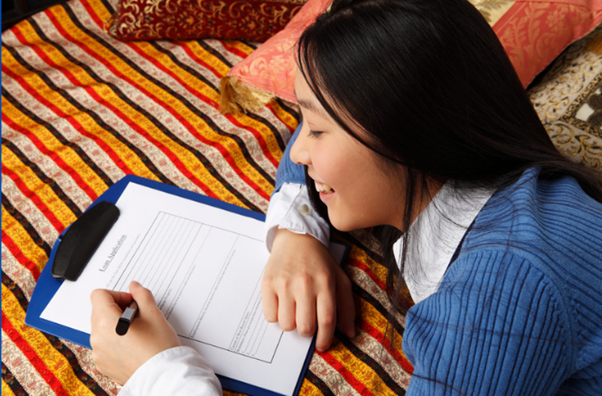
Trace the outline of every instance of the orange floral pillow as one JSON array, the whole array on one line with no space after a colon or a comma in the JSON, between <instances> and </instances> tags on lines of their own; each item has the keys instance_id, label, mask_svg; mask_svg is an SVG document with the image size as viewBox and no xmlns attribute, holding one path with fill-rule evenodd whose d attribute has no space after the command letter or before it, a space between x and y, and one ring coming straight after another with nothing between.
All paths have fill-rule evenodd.
<instances>
[{"instance_id":1,"label":"orange floral pillow","mask_svg":"<svg viewBox=\"0 0 602 396\"><path fill-rule=\"evenodd\" d=\"M307 0L158 0L121 0L117 10L108 24L108 32L113 36L122 40L185 39L211 38L234 39L247 39L257 41L265 41L284 28L300 9Z\"/></svg>"},{"instance_id":2,"label":"orange floral pillow","mask_svg":"<svg viewBox=\"0 0 602 396\"><path fill-rule=\"evenodd\" d=\"M570 44L593 30L602 20L602 0L470 0L492 26L507 52L522 82L526 86ZM324 12L332 0L309 0L291 21L287 27L263 44L249 56L230 70L227 76L221 80L222 112L227 113L256 110L276 97L295 103L294 88L294 46L305 27L314 22L318 15Z\"/></svg>"}]
</instances>

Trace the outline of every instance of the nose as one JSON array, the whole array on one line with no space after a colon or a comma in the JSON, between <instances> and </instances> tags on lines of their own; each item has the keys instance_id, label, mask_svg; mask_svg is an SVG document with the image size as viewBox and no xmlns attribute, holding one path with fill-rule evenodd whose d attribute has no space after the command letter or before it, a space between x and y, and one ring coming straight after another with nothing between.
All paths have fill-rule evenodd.
<instances>
[{"instance_id":1,"label":"nose","mask_svg":"<svg viewBox=\"0 0 602 396\"><path fill-rule=\"evenodd\" d=\"M301 128L298 135L296 140L291 148L290 155L291 160L296 164L305 165L311 165L311 158L309 150L308 133L308 126L304 123Z\"/></svg>"}]
</instances>

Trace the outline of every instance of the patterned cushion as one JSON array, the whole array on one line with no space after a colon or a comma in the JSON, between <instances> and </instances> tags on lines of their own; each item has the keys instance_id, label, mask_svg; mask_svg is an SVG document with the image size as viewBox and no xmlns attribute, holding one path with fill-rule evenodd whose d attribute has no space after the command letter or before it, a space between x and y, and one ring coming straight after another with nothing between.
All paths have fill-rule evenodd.
<instances>
[{"instance_id":1,"label":"patterned cushion","mask_svg":"<svg viewBox=\"0 0 602 396\"><path fill-rule=\"evenodd\" d=\"M552 141L561 153L575 161L602 171L602 25L596 31L574 44L555 61L536 84L529 88L529 96Z\"/></svg>"},{"instance_id":2,"label":"patterned cushion","mask_svg":"<svg viewBox=\"0 0 602 396\"><path fill-rule=\"evenodd\" d=\"M294 92L295 64L294 59L294 47L305 28L311 24L330 4L333 0L309 0L287 26L287 27L263 44L246 58L231 69L228 74L221 82L221 111L226 114L239 112L241 107L245 110L256 111L276 96L291 102L296 103Z\"/></svg>"},{"instance_id":3,"label":"patterned cushion","mask_svg":"<svg viewBox=\"0 0 602 396\"><path fill-rule=\"evenodd\" d=\"M258 41L265 41L284 28L287 24L301 8L305 0L196 0L192 1L174 0L122 0L112 18L107 25L109 33L116 38L123 40L184 39L211 38L236 39L246 39Z\"/></svg>"},{"instance_id":4,"label":"patterned cushion","mask_svg":"<svg viewBox=\"0 0 602 396\"><path fill-rule=\"evenodd\" d=\"M602 20L602 0L569 0L561 2L551 0L470 0L492 26L506 50L521 80L525 86L570 44L593 30ZM294 58L292 49L304 27L313 22L330 4L331 0L310 0L284 30L280 32L262 45L259 49L234 67L222 81L222 109L224 113L256 110L273 98L278 97L296 104L293 90L294 86Z\"/></svg>"}]
</instances>

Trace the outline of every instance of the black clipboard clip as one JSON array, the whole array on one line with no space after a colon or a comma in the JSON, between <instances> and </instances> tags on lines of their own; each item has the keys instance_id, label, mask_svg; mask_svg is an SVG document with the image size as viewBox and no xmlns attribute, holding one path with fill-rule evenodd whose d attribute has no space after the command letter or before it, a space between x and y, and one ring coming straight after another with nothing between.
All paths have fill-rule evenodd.
<instances>
[{"instance_id":1,"label":"black clipboard clip","mask_svg":"<svg viewBox=\"0 0 602 396\"><path fill-rule=\"evenodd\" d=\"M71 224L64 234L57 249L52 267L52 277L59 280L64 279L76 281L92 256L100 244L119 216L119 210L115 204L105 201L101 201L96 204L83 213L75 222Z\"/></svg>"}]
</instances>

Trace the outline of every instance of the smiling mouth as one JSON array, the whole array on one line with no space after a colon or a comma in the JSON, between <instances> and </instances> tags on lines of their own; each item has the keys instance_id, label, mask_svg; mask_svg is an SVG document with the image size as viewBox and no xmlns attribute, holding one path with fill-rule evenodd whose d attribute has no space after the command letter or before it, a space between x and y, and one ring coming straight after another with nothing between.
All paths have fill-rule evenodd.
<instances>
[{"instance_id":1,"label":"smiling mouth","mask_svg":"<svg viewBox=\"0 0 602 396\"><path fill-rule=\"evenodd\" d=\"M326 184L320 183L316 181L314 181L316 190L320 193L331 194L329 193L334 193L334 191L331 186L330 186Z\"/></svg>"}]
</instances>

